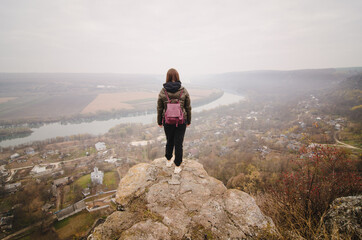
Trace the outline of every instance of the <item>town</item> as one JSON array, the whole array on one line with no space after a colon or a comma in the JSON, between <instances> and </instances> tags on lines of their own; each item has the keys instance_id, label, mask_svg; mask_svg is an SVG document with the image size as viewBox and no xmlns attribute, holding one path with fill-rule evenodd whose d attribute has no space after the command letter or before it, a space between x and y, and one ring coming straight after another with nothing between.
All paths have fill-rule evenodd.
<instances>
[{"instance_id":1,"label":"town","mask_svg":"<svg viewBox=\"0 0 362 240\"><path fill-rule=\"evenodd\" d=\"M142 162L149 162L164 155L165 138L163 131L157 125L129 124L121 124L109 130L107 134L98 136L86 135L78 135L67 137L60 137L28 145L0 149L0 169L2 185L1 192L1 223L2 237L15 233L36 236L41 233L45 236L56 236L56 239L66 239L72 236L84 237L110 213L117 210L114 198L119 181L132 165ZM204 165L209 174L224 182L227 187L240 189L254 195L262 188L272 184L275 179L275 174L283 170L290 160L298 156L300 148L320 144L337 145L349 149L357 159L361 151L361 146L349 140L354 123L341 116L324 113L324 103L313 95L307 95L288 102L276 101L267 103L258 96L249 96L245 101L194 114L192 123L187 130L184 145L184 157L191 159L195 159Z\"/></svg>"}]
</instances>

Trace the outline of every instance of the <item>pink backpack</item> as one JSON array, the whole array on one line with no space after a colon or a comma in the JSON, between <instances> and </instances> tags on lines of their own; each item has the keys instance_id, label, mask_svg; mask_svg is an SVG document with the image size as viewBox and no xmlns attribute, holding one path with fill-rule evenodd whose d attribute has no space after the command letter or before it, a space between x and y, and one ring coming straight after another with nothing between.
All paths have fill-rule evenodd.
<instances>
[{"instance_id":1,"label":"pink backpack","mask_svg":"<svg viewBox=\"0 0 362 240\"><path fill-rule=\"evenodd\" d=\"M178 124L183 124L184 122L184 117L179 100L180 100L183 93L183 89L182 88L179 98L176 103L172 103L170 100L166 90L164 90L165 92L165 94L168 100L167 107L164 120L166 124L176 124L176 127L178 127Z\"/></svg>"}]
</instances>

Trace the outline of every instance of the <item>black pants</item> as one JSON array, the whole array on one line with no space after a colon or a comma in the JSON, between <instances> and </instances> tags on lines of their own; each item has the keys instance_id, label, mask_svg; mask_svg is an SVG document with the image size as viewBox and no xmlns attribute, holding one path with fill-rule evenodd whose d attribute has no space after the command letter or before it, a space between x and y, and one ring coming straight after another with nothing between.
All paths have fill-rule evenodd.
<instances>
[{"instance_id":1,"label":"black pants","mask_svg":"<svg viewBox=\"0 0 362 240\"><path fill-rule=\"evenodd\" d=\"M176 125L174 125L164 124L164 130L166 135L167 141L166 146L165 157L169 160L172 158L173 154L173 150L175 147L175 158L174 162L176 166L180 166L182 162L183 154L183 142L186 129L186 124L179 124L177 128Z\"/></svg>"}]
</instances>

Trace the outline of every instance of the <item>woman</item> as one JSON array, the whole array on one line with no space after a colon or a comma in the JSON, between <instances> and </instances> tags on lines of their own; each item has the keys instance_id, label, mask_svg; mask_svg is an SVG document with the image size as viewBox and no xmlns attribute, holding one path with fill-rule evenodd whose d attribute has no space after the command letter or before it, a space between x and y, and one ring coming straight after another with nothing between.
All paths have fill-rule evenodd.
<instances>
[{"instance_id":1,"label":"woman","mask_svg":"<svg viewBox=\"0 0 362 240\"><path fill-rule=\"evenodd\" d=\"M190 97L188 92L181 84L178 72L172 68L168 70L166 78L166 83L163 84L163 87L159 94L158 98L157 107L157 120L160 127L163 125L167 140L166 147L165 156L167 160L166 165L171 168L172 163L171 159L173 155L173 149L175 149L175 156L174 160L175 166L174 173L180 173L183 154L183 142L186 129L191 123L191 106ZM180 124L165 124L165 113L167 108L168 98L172 103L179 101L183 113L184 119L184 123Z\"/></svg>"}]
</instances>

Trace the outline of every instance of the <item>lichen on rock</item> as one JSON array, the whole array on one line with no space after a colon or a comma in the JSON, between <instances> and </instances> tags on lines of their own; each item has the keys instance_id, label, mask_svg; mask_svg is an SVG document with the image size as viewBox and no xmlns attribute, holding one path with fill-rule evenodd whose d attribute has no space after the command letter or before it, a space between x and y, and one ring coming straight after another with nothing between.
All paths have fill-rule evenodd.
<instances>
[{"instance_id":1,"label":"lichen on rock","mask_svg":"<svg viewBox=\"0 0 362 240\"><path fill-rule=\"evenodd\" d=\"M361 224L362 216L362 195L357 196L342 197L335 199L332 203L324 218L324 222L327 230L329 234L336 236L341 236L342 240L344 235L351 237L352 235L353 239L362 239L362 228Z\"/></svg>"},{"instance_id":2,"label":"lichen on rock","mask_svg":"<svg viewBox=\"0 0 362 240\"><path fill-rule=\"evenodd\" d=\"M132 167L127 174L120 182L116 196L116 201L124 207L125 211L112 213L103 224L96 227L90 239L205 239L254 238L259 232L264 230L275 231L275 226L271 219L262 213L252 197L246 193L235 189L227 189L221 181L209 176L200 163L192 160L184 160L182 172L178 175L173 174L173 169L166 167L165 159L156 159L151 164L143 163Z\"/></svg>"}]
</instances>

